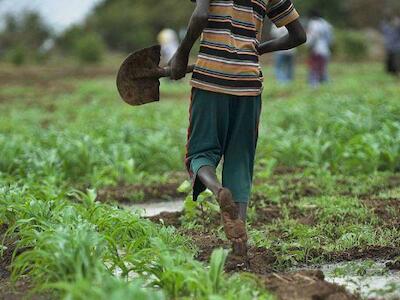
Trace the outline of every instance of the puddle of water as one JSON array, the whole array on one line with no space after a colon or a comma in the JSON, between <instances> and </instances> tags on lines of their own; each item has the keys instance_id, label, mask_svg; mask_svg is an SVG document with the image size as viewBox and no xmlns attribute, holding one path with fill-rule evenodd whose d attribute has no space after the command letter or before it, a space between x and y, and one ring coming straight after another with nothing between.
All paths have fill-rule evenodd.
<instances>
[{"instance_id":1,"label":"puddle of water","mask_svg":"<svg viewBox=\"0 0 400 300\"><path fill-rule=\"evenodd\" d=\"M123 206L127 209L139 212L140 215L144 217L151 217L159 214L163 212L179 212L183 210L184 206L184 200L182 199L177 199L177 200L157 202L135 204Z\"/></svg>"},{"instance_id":2,"label":"puddle of water","mask_svg":"<svg viewBox=\"0 0 400 300\"><path fill-rule=\"evenodd\" d=\"M395 300L400 299L400 271L386 271L385 262L377 262L370 266L364 269L365 268L361 266L366 263L362 261L355 261L357 262L330 264L321 266L321 270L324 272L326 281L344 286L348 290L353 293L359 293L361 297L368 299L369 298ZM356 274L358 269L366 273L362 275Z\"/></svg>"}]
</instances>

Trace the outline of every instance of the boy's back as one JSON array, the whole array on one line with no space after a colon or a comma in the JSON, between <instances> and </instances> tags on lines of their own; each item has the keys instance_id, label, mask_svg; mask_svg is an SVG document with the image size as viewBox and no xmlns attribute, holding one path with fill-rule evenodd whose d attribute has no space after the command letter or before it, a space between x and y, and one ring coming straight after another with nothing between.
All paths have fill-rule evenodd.
<instances>
[{"instance_id":1,"label":"boy's back","mask_svg":"<svg viewBox=\"0 0 400 300\"><path fill-rule=\"evenodd\" d=\"M192 86L209 91L241 96L255 96L260 94L262 90L262 75L259 63L259 55L257 49L260 43L265 15L279 27L285 25L299 17L291 2L287 0L214 0L210 3L207 27L203 31L200 46L200 51L191 82Z\"/></svg>"}]
</instances>

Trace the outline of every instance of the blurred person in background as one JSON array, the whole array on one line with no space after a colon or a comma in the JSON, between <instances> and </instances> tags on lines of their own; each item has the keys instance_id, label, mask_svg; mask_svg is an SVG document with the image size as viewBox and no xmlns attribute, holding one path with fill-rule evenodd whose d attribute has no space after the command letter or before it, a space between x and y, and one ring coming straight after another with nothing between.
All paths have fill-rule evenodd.
<instances>
[{"instance_id":1,"label":"blurred person in background","mask_svg":"<svg viewBox=\"0 0 400 300\"><path fill-rule=\"evenodd\" d=\"M293 81L294 77L295 67L295 60L296 48L287 50L279 51L274 54L275 66L275 75L278 82L282 84L287 84ZM278 28L274 23L271 28L271 37L275 39L280 38L284 36L288 33L286 28L282 27Z\"/></svg>"},{"instance_id":2,"label":"blurred person in background","mask_svg":"<svg viewBox=\"0 0 400 300\"><path fill-rule=\"evenodd\" d=\"M179 41L177 33L174 30L166 28L168 29L163 29L158 35L157 39L159 43L161 46L161 65L167 65L168 63L172 58L177 50L179 46Z\"/></svg>"},{"instance_id":3,"label":"blurred person in background","mask_svg":"<svg viewBox=\"0 0 400 300\"><path fill-rule=\"evenodd\" d=\"M389 19L391 21L384 21L382 25L382 30L384 38L384 43L386 54L386 71L390 74L400 76L400 16L394 16Z\"/></svg>"},{"instance_id":4,"label":"blurred person in background","mask_svg":"<svg viewBox=\"0 0 400 300\"><path fill-rule=\"evenodd\" d=\"M331 55L331 48L333 40L333 28L331 24L325 20L317 10L311 10L308 17L310 18L307 30L309 53L309 66L310 70L309 79L311 86L316 87L323 83L328 81L328 65Z\"/></svg>"}]
</instances>

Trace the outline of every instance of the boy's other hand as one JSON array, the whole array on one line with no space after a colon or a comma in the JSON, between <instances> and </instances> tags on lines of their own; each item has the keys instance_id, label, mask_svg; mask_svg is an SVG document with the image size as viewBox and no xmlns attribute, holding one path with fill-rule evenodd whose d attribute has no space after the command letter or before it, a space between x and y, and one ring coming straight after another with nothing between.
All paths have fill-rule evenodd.
<instances>
[{"instance_id":1,"label":"boy's other hand","mask_svg":"<svg viewBox=\"0 0 400 300\"><path fill-rule=\"evenodd\" d=\"M170 78L174 80L178 80L184 77L185 77L188 65L189 55L178 49L178 50L170 61L169 65L171 69L171 73Z\"/></svg>"}]
</instances>

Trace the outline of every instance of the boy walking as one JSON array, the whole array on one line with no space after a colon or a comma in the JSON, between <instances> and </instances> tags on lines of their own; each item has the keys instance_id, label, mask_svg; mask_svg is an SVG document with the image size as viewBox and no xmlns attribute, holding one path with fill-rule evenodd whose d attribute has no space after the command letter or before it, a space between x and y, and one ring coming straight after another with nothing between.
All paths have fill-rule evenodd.
<instances>
[{"instance_id":1,"label":"boy walking","mask_svg":"<svg viewBox=\"0 0 400 300\"><path fill-rule=\"evenodd\" d=\"M232 242L234 255L247 256L247 236L245 226L247 208L252 184L254 160L258 135L258 127L261 109L261 98L263 78L259 62L259 56L265 53L294 48L306 41L306 33L298 20L299 16L290 0L197 0L196 7L189 23L187 33L175 55L170 62L171 70L171 78L177 80L184 77L191 49L201 34L200 50L191 81L192 93L190 108L190 121L187 144L186 167L193 181L193 197L195 201L199 194L207 188L213 192L221 208L221 216L227 238ZM286 26L288 34L260 45L263 22L266 16L279 27ZM216 167L223 158L222 184L216 177Z\"/></svg>"}]
</instances>

